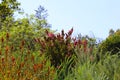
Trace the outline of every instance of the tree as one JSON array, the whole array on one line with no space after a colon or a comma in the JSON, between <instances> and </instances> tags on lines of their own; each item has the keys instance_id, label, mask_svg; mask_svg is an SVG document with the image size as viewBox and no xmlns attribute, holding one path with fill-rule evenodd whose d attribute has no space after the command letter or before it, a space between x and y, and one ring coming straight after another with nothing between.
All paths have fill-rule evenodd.
<instances>
[{"instance_id":1,"label":"tree","mask_svg":"<svg viewBox=\"0 0 120 80\"><path fill-rule=\"evenodd\" d=\"M110 52L112 54L120 54L119 52L120 50L120 30L118 29L119 30L115 30L117 31L113 33L113 30L110 30L110 36L107 36L109 37L105 39L107 40L105 40L101 43L100 47L99 47L101 52L104 54L107 52Z\"/></svg>"},{"instance_id":2,"label":"tree","mask_svg":"<svg viewBox=\"0 0 120 80\"><path fill-rule=\"evenodd\" d=\"M38 22L40 27L47 27L45 28L51 27L51 25L47 23L47 19L46 19L48 15L47 11L44 7L40 5L36 11L35 9L36 12L35 17L37 18L37 22Z\"/></svg>"},{"instance_id":3,"label":"tree","mask_svg":"<svg viewBox=\"0 0 120 80\"><path fill-rule=\"evenodd\" d=\"M10 35L9 40L9 44L14 46L14 47L17 52L18 47L19 47L21 46L17 44L20 44L22 40L26 43L25 48L29 48L29 49L34 50L36 51L38 50L38 46L37 49L37 50L35 48L34 42L34 38L38 37L42 38L45 34L45 32L46 28L42 28L47 25L45 24L48 24L46 19L40 18L42 19L40 19L36 17L34 16L36 15L26 15L26 17L17 19L14 19L14 16L13 16L16 11L20 11L19 5L21 4L19 3L15 0L2 0L1 4L0 5L1 10L0 11L0 18L1 16L0 21L0 38L4 38L5 39L6 34L9 34ZM40 13L42 14L42 12ZM42 15L40 16L42 17Z\"/></svg>"},{"instance_id":4,"label":"tree","mask_svg":"<svg viewBox=\"0 0 120 80\"><path fill-rule=\"evenodd\" d=\"M113 35L115 33L113 29L110 29L109 34L109 36Z\"/></svg>"},{"instance_id":5,"label":"tree","mask_svg":"<svg viewBox=\"0 0 120 80\"><path fill-rule=\"evenodd\" d=\"M2 2L0 4L0 30L3 26L7 26L7 27L11 25L10 23L13 22L14 18L13 16L16 11L20 11L20 7L19 9L20 3L16 0L2 0ZM9 23L9 24L8 25L8 23Z\"/></svg>"}]
</instances>

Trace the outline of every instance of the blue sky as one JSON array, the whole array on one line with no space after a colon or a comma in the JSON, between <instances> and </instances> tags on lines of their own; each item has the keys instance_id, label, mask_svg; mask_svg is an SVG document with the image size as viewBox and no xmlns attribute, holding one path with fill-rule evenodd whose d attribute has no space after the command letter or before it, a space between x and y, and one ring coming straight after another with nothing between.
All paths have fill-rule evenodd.
<instances>
[{"instance_id":1,"label":"blue sky","mask_svg":"<svg viewBox=\"0 0 120 80\"><path fill-rule=\"evenodd\" d=\"M98 38L98 37L101 38L105 39L108 35L109 31L111 28L115 30L119 28L120 28L120 0L19 0L17 1L21 2L21 6L24 10L26 13L30 14L35 13L35 11L39 6L40 5L44 6L48 11L48 15L49 15L47 19L50 24L52 24L52 29L55 30L61 31L63 28L66 32L67 31L73 27L74 29L74 34L72 34L77 36L77 34L81 33L82 35L86 35L93 36L93 35Z\"/></svg>"}]
</instances>

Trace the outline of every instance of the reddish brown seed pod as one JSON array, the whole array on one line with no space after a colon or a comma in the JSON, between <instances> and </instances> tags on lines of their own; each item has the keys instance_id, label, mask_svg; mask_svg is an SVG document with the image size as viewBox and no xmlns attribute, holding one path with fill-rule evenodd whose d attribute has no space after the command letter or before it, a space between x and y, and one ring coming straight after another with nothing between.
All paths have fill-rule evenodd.
<instances>
[{"instance_id":1,"label":"reddish brown seed pod","mask_svg":"<svg viewBox=\"0 0 120 80\"><path fill-rule=\"evenodd\" d=\"M21 45L22 46L24 46L25 42L26 41L22 40Z\"/></svg>"},{"instance_id":2,"label":"reddish brown seed pod","mask_svg":"<svg viewBox=\"0 0 120 80\"><path fill-rule=\"evenodd\" d=\"M6 33L6 37L8 40L10 36L8 32Z\"/></svg>"},{"instance_id":3,"label":"reddish brown seed pod","mask_svg":"<svg viewBox=\"0 0 120 80\"><path fill-rule=\"evenodd\" d=\"M13 55L11 59L14 64L15 61L15 57L14 59Z\"/></svg>"},{"instance_id":4,"label":"reddish brown seed pod","mask_svg":"<svg viewBox=\"0 0 120 80\"><path fill-rule=\"evenodd\" d=\"M1 40L2 44L4 42L4 38L2 36Z\"/></svg>"},{"instance_id":5,"label":"reddish brown seed pod","mask_svg":"<svg viewBox=\"0 0 120 80\"><path fill-rule=\"evenodd\" d=\"M6 46L5 49L6 52L8 52L9 48L9 46Z\"/></svg>"}]
</instances>

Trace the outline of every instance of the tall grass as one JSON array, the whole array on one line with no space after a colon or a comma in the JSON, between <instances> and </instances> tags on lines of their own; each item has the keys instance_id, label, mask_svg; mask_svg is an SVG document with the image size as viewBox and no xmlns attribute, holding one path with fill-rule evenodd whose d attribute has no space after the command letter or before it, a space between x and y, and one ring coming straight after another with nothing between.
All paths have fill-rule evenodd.
<instances>
[{"instance_id":1,"label":"tall grass","mask_svg":"<svg viewBox=\"0 0 120 80\"><path fill-rule=\"evenodd\" d=\"M78 59L78 62L76 66L73 70L72 74L68 75L65 80L120 80L120 75L119 77L120 73L120 66L119 68L120 64L120 59L117 54L115 55L109 55L109 53L105 53L107 54L103 56L101 54L102 58L98 61L95 60L97 60L96 58L98 57L95 57L97 55L93 55L94 57L94 60L91 61L90 57L89 59L89 56L84 55L84 52L82 57ZM82 62L81 64L81 60L82 60L84 59L84 64L83 61ZM85 61L84 57L86 57L86 59Z\"/></svg>"}]
</instances>

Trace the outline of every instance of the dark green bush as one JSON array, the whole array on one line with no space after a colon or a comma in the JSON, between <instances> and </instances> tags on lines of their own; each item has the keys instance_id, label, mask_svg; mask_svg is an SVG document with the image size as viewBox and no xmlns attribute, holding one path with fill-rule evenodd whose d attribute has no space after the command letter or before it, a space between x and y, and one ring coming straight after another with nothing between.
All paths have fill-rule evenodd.
<instances>
[{"instance_id":1,"label":"dark green bush","mask_svg":"<svg viewBox=\"0 0 120 80\"><path fill-rule=\"evenodd\" d=\"M115 34L111 36L110 36L104 41L101 43L99 48L102 53L105 54L106 52L110 52L112 54L120 54L119 52L120 50L120 35Z\"/></svg>"}]
</instances>

